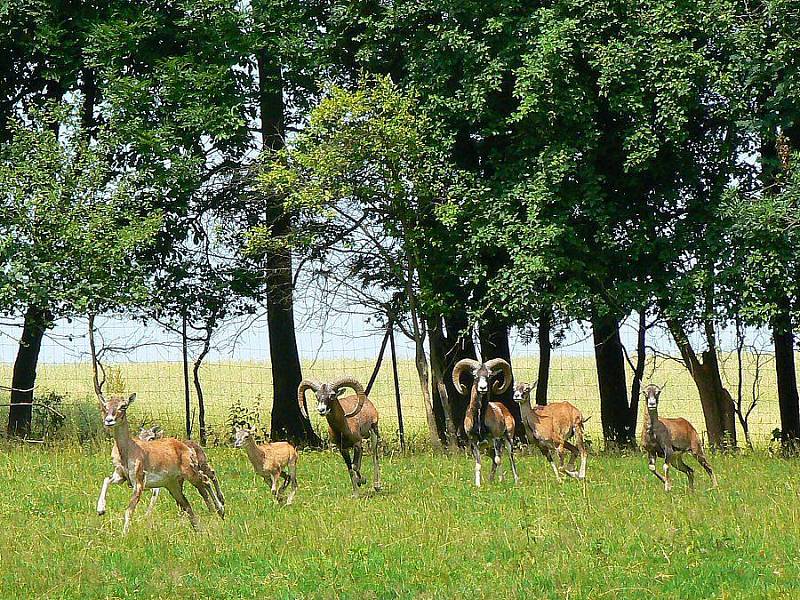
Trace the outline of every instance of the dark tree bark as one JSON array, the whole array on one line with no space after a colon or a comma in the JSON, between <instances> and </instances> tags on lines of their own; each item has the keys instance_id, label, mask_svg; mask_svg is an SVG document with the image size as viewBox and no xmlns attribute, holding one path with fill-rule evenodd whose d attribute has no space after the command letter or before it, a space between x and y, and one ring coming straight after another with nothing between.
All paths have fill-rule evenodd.
<instances>
[{"instance_id":1,"label":"dark tree bark","mask_svg":"<svg viewBox=\"0 0 800 600\"><path fill-rule=\"evenodd\" d=\"M461 397L452 382L452 369L457 362L464 358L476 359L477 356L473 340L469 332L468 320L465 312L457 311L445 319L445 329L447 342L446 363L446 369L444 374L445 384L450 398L454 399L451 405L459 439L465 442L466 436L462 428L468 403L468 399Z\"/></svg>"},{"instance_id":2,"label":"dark tree bark","mask_svg":"<svg viewBox=\"0 0 800 600\"><path fill-rule=\"evenodd\" d=\"M297 402L297 389L302 379L301 365L297 346L293 308L292 258L288 248L283 251L270 250L266 256L267 282L267 316L271 364L273 380L273 405L271 419L271 429L274 439L288 439L301 444L319 445L320 441L313 429L309 420L303 417ZM283 148L285 131L284 114L283 85L280 67L269 55L266 50L260 50L257 56L259 84L259 107L261 119L261 133L265 153ZM281 199L273 198L266 216L274 237L278 238L288 234L290 226L290 216L284 212Z\"/></svg>"},{"instance_id":3,"label":"dark tree bark","mask_svg":"<svg viewBox=\"0 0 800 600\"><path fill-rule=\"evenodd\" d=\"M551 338L552 318L553 314L551 309L548 308L543 310L539 318L538 329L539 360L535 401L537 405L543 406L547 405L552 344Z\"/></svg>"},{"instance_id":4,"label":"dark tree bark","mask_svg":"<svg viewBox=\"0 0 800 600\"><path fill-rule=\"evenodd\" d=\"M629 404L626 378L624 353L619 334L619 322L613 314L594 314L592 318L593 335L601 408L601 417L604 439L608 447L632 446L635 442L635 412Z\"/></svg>"},{"instance_id":5,"label":"dark tree bark","mask_svg":"<svg viewBox=\"0 0 800 600\"><path fill-rule=\"evenodd\" d=\"M441 420L437 414L437 425L442 442L449 448L455 448L457 444L458 428L453 414L452 405L456 396L452 396L446 384L448 372L452 380L452 364L448 364L446 357L448 350L448 341L443 332L442 318L430 318L428 322L428 329L432 378L432 395L435 413L441 413Z\"/></svg>"},{"instance_id":6,"label":"dark tree bark","mask_svg":"<svg viewBox=\"0 0 800 600\"><path fill-rule=\"evenodd\" d=\"M11 405L8 418L7 429L8 436L26 437L30 434L32 411L30 404L34 399L33 389L36 380L38 360L43 337L52 319L52 315L47 310L31 305L26 311L21 339L13 369L12 380ZM24 406L13 406L16 404L28 404Z\"/></svg>"},{"instance_id":7,"label":"dark tree bark","mask_svg":"<svg viewBox=\"0 0 800 600\"><path fill-rule=\"evenodd\" d=\"M713 323L706 320L704 327L708 345L708 349L702 352L701 358L698 357L682 327L674 321L668 321L668 325L681 354L683 361L690 373L698 390L702 407L710 446L716 449L736 448L736 419L733 398L722 382Z\"/></svg>"},{"instance_id":8,"label":"dark tree bark","mask_svg":"<svg viewBox=\"0 0 800 600\"><path fill-rule=\"evenodd\" d=\"M796 449L800 443L800 399L798 393L794 354L794 338L789 310L789 299L787 298L781 303L779 314L773 319L772 328L775 350L775 356L776 374L781 425L782 444L786 450Z\"/></svg>"},{"instance_id":9,"label":"dark tree bark","mask_svg":"<svg viewBox=\"0 0 800 600\"><path fill-rule=\"evenodd\" d=\"M635 365L633 367L634 374L630 394L630 403L631 419L633 424L634 432L638 419L638 414L639 400L646 362L646 339L647 325L646 308L642 308L639 314L639 318L637 334L637 357Z\"/></svg>"},{"instance_id":10,"label":"dark tree bark","mask_svg":"<svg viewBox=\"0 0 800 600\"><path fill-rule=\"evenodd\" d=\"M494 319L491 319L479 327L479 334L482 352L482 358L484 362L491 359L500 358L505 360L511 365L511 357L508 336L509 330L508 326ZM513 385L510 385L506 392L498 396L493 397L494 401L500 402L507 407L514 417L516 424L516 436L525 439L524 426L522 422L519 405L513 399Z\"/></svg>"}]
</instances>

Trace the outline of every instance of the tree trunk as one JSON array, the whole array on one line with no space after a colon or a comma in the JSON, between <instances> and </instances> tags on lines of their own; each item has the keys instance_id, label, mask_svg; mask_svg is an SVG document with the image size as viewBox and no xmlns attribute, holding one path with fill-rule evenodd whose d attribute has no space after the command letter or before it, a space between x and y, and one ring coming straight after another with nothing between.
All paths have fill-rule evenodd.
<instances>
[{"instance_id":1,"label":"tree trunk","mask_svg":"<svg viewBox=\"0 0 800 600\"><path fill-rule=\"evenodd\" d=\"M602 315L595 313L592 318L593 334L601 409L601 418L605 443L610 448L632 446L635 442L635 415L628 403L628 395L626 382L625 359L619 333L619 323L615 316L610 314Z\"/></svg>"},{"instance_id":2,"label":"tree trunk","mask_svg":"<svg viewBox=\"0 0 800 600\"><path fill-rule=\"evenodd\" d=\"M496 319L491 319L479 327L479 332L483 362L496 358L501 358L505 360L511 365L511 360L508 336L508 326L500 323ZM498 401L507 407L515 419L516 427L516 436L525 440L525 433L519 406L513 399L513 381L506 391L492 400Z\"/></svg>"},{"instance_id":3,"label":"tree trunk","mask_svg":"<svg viewBox=\"0 0 800 600\"><path fill-rule=\"evenodd\" d=\"M32 404L34 396L33 389L35 385L38 361L43 337L52 319L52 315L45 309L30 305L25 314L22 335L13 369L12 380L11 405L8 418L7 429L8 436L27 437L31 432ZM16 404L27 404L23 406L13 406Z\"/></svg>"},{"instance_id":4,"label":"tree trunk","mask_svg":"<svg viewBox=\"0 0 800 600\"><path fill-rule=\"evenodd\" d=\"M541 313L538 326L539 362L538 368L535 401L537 405L543 406L547 405L552 344L551 340L552 312L551 308L546 308Z\"/></svg>"},{"instance_id":5,"label":"tree trunk","mask_svg":"<svg viewBox=\"0 0 800 600\"><path fill-rule=\"evenodd\" d=\"M800 443L800 400L798 393L794 355L794 338L789 311L789 301L787 297L780 307L780 312L773 320L772 327L775 350L775 365L781 424L781 438L784 449L789 450L796 449Z\"/></svg>"},{"instance_id":6,"label":"tree trunk","mask_svg":"<svg viewBox=\"0 0 800 600\"><path fill-rule=\"evenodd\" d=\"M269 250L266 257L267 282L267 317L271 365L273 381L273 405L271 419L271 430L276 439L286 439L309 445L320 445L320 441L309 420L303 417L297 402L297 389L302 379L301 365L297 346L293 308L292 252L287 248L283 251ZM257 56L259 84L259 102L263 151L268 152L282 148L284 143L284 116L283 83L279 64L273 61L266 50L260 50ZM278 238L286 236L290 228L290 218L284 212L281 198L273 198L266 217L272 231L272 236Z\"/></svg>"},{"instance_id":7,"label":"tree trunk","mask_svg":"<svg viewBox=\"0 0 800 600\"><path fill-rule=\"evenodd\" d=\"M466 435L463 429L463 424L469 399L461 397L452 382L452 369L457 362L464 358L476 359L477 355L472 337L469 333L468 319L465 312L457 311L445 319L445 330L447 337L449 349L446 355L446 362L447 368L444 374L446 387L450 398L453 399L451 406L459 440L466 441Z\"/></svg>"},{"instance_id":8,"label":"tree trunk","mask_svg":"<svg viewBox=\"0 0 800 600\"><path fill-rule=\"evenodd\" d=\"M683 328L674 321L668 321L668 325L678 347L684 362L696 385L703 410L709 444L712 448L721 449L736 448L735 411L732 397L723 384L716 349L716 341L712 322L708 321L704 324L708 345L708 349L702 352L702 362L697 356Z\"/></svg>"},{"instance_id":9,"label":"tree trunk","mask_svg":"<svg viewBox=\"0 0 800 600\"><path fill-rule=\"evenodd\" d=\"M200 444L204 446L207 444L207 434L205 418L205 411L204 396L199 374L202 361L205 355L204 351L195 361L193 367L193 378L198 404L198 427Z\"/></svg>"},{"instance_id":10,"label":"tree trunk","mask_svg":"<svg viewBox=\"0 0 800 600\"><path fill-rule=\"evenodd\" d=\"M634 367L633 380L631 384L630 400L629 401L630 418L634 432L638 419L638 414L639 400L646 362L646 333L647 329L646 314L646 306L640 310L637 334L637 358Z\"/></svg>"},{"instance_id":11,"label":"tree trunk","mask_svg":"<svg viewBox=\"0 0 800 600\"><path fill-rule=\"evenodd\" d=\"M457 445L457 437L458 429L455 423L451 402L451 396L446 384L446 379L448 372L452 380L452 364L448 365L446 358L447 352L447 341L442 331L441 318L433 318L428 320L428 327L431 367L433 382L433 392L434 404L438 401L441 408L444 423L444 431L440 431L440 436L449 448L454 449Z\"/></svg>"}]
</instances>

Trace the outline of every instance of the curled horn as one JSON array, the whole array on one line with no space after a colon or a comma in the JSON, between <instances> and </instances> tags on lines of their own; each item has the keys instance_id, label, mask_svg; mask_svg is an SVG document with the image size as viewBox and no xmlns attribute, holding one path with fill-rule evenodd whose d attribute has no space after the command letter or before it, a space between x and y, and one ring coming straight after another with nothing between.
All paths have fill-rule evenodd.
<instances>
[{"instance_id":1,"label":"curled horn","mask_svg":"<svg viewBox=\"0 0 800 600\"><path fill-rule=\"evenodd\" d=\"M309 420L309 416L307 410L305 396L305 392L309 389L316 392L320 389L320 384L314 381L303 379L298 387L298 405L303 416Z\"/></svg>"},{"instance_id":2,"label":"curled horn","mask_svg":"<svg viewBox=\"0 0 800 600\"><path fill-rule=\"evenodd\" d=\"M498 370L501 370L503 374L503 383L501 387L496 380L491 387L494 394L502 394L509 388L512 382L512 372L510 364L502 358L496 358L490 360L485 363L486 368L493 373Z\"/></svg>"},{"instance_id":3,"label":"curled horn","mask_svg":"<svg viewBox=\"0 0 800 600\"><path fill-rule=\"evenodd\" d=\"M463 396L467 396L467 388L461 383L460 378L463 372L467 369L470 373L480 366L479 362L473 359L465 358L455 363L457 364L453 367L452 380L454 385L459 394Z\"/></svg>"},{"instance_id":4,"label":"curled horn","mask_svg":"<svg viewBox=\"0 0 800 600\"><path fill-rule=\"evenodd\" d=\"M358 399L357 405L353 411L349 412L345 412L345 417L352 417L361 411L367 398L366 394L363 387L360 382L351 376L345 376L339 378L331 384L331 387L334 392L338 392L339 389L345 387L350 387L355 391Z\"/></svg>"}]
</instances>

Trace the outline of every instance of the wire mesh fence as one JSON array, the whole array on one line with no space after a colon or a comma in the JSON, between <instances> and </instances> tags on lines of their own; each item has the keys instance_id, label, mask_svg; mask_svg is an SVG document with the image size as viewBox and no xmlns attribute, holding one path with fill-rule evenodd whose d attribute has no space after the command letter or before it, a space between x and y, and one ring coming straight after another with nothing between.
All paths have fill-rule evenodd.
<instances>
[{"instance_id":1,"label":"wire mesh fence","mask_svg":"<svg viewBox=\"0 0 800 600\"><path fill-rule=\"evenodd\" d=\"M137 392L138 398L130 417L134 426L157 423L171 434L184 435L184 375L180 336L157 325L134 322L122 317L106 317L97 321L112 392ZM211 441L225 442L230 434L227 420L234 406L243 406L259 415L261 423L268 427L272 403L272 369L265 318L256 317L226 324L215 336L213 348L199 370L205 398L207 427ZM62 423L47 411L34 409L34 435L51 434L57 429L83 439L102 434L95 406L85 319L57 323L42 343L35 394L36 400L58 406L66 421ZM722 329L719 336L723 379L735 400L741 397L744 411L756 400L748 420L753 442L767 446L780 424L770 335L760 330L747 330L740 354L732 332ZM375 366L385 332L356 316L336 318L323 328L300 323L297 334L304 377L329 381L344 374L352 374L366 385ZM548 396L551 401L568 400L591 418L587 424L587 435L598 445L602 439L598 389L591 329L580 322L564 331L552 353ZM705 426L697 390L686 368L677 360L677 351L666 331L655 328L648 331L648 352L645 379L667 387L662 397L661 411L664 416L685 416L704 434ZM398 380L406 435L412 439L428 439L426 412L413 359L413 343L396 333ZM383 435L388 442L397 441L399 425L397 416L392 365L387 352L370 395L379 410ZM537 343L524 344L520 335L512 334L512 360L516 381L535 381L539 360ZM13 322L0 326L0 383L10 385L20 329ZM623 344L632 355L636 344L635 319L630 319L621 328ZM191 421L197 431L197 398L191 388ZM326 429L324 421L312 413L312 422L321 433ZM0 391L0 403L8 403L8 392ZM0 408L0 419L5 423L8 407ZM196 350L190 346L189 359L193 362Z\"/></svg>"}]
</instances>

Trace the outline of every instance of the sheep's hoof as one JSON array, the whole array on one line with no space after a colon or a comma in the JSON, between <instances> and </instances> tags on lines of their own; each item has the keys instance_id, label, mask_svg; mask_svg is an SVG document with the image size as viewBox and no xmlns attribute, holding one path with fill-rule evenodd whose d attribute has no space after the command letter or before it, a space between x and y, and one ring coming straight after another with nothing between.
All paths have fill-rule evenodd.
<instances>
[{"instance_id":1,"label":"sheep's hoof","mask_svg":"<svg viewBox=\"0 0 800 600\"><path fill-rule=\"evenodd\" d=\"M368 481L366 477L360 477L358 481L358 485L361 486L362 486L368 483Z\"/></svg>"}]
</instances>

